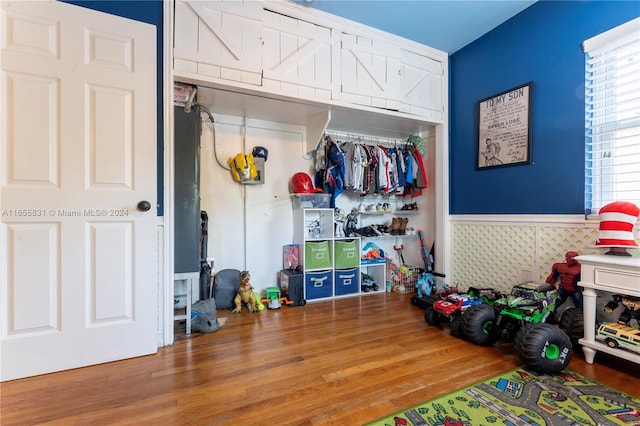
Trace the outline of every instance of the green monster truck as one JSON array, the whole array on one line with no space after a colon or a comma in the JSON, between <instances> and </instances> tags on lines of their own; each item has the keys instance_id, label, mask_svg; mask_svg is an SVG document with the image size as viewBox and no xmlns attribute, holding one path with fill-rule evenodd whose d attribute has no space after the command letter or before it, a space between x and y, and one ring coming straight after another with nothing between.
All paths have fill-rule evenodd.
<instances>
[{"instance_id":1,"label":"green monster truck","mask_svg":"<svg viewBox=\"0 0 640 426\"><path fill-rule=\"evenodd\" d=\"M472 343L485 346L491 345L501 339L506 342L514 341L514 348L524 363L533 370L541 373L550 374L559 372L569 364L573 352L571 335L576 333L564 330L546 322L554 317L554 313L557 294L556 287L550 284L534 282L524 282L513 287L511 293L496 301L493 306L482 304L471 306L462 317L462 328L465 338ZM571 317L575 320L579 311L571 308ZM576 327L575 322L567 318L563 323Z\"/></svg>"}]
</instances>

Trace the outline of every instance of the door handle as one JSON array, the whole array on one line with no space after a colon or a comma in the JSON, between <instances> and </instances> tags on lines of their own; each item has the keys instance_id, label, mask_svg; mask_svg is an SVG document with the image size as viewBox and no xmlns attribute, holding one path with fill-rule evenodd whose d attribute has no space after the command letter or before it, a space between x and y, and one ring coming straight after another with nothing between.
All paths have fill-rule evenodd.
<instances>
[{"instance_id":1,"label":"door handle","mask_svg":"<svg viewBox=\"0 0 640 426\"><path fill-rule=\"evenodd\" d=\"M143 200L144 201L140 201L137 205L137 209L143 212L149 211L151 209L151 205L149 201Z\"/></svg>"}]
</instances>

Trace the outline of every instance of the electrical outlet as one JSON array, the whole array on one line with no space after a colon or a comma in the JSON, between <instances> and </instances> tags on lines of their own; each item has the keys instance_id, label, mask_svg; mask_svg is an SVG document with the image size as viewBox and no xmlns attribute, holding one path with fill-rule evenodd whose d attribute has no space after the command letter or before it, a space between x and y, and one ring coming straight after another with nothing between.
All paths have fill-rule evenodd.
<instances>
[{"instance_id":1,"label":"electrical outlet","mask_svg":"<svg viewBox=\"0 0 640 426\"><path fill-rule=\"evenodd\" d=\"M534 281L533 280L533 271L531 268L519 267L518 269L518 273L517 278L518 276L518 282Z\"/></svg>"}]
</instances>

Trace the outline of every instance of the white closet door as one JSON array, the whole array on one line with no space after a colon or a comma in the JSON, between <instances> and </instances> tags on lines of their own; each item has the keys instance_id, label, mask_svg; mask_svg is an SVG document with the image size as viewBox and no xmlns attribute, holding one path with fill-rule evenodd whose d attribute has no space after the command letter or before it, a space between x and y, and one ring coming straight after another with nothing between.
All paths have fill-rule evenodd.
<instances>
[{"instance_id":1,"label":"white closet door","mask_svg":"<svg viewBox=\"0 0 640 426\"><path fill-rule=\"evenodd\" d=\"M63 3L48 1L5 1L1 2L0 147L0 209L2 213L0 225L0 380L8 380L154 353L157 349L157 322L156 157L156 42L154 26ZM139 201L148 201L150 209L136 209Z\"/></svg>"}]
</instances>

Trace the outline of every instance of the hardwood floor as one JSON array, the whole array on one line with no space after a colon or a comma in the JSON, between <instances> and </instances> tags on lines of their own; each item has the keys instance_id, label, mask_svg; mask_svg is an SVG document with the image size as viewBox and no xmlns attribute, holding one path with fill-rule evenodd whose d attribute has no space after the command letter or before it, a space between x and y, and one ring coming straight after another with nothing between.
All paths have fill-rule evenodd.
<instances>
[{"instance_id":1,"label":"hardwood floor","mask_svg":"<svg viewBox=\"0 0 640 426\"><path fill-rule=\"evenodd\" d=\"M229 424L360 425L521 365L509 344L481 348L450 336L448 329L426 326L421 309L410 304L410 295L386 293L263 311L256 314L236 314L219 309L218 316L229 318L223 327L212 334L185 336L171 347L161 348L156 355L8 382L0 384L0 425L212 425ZM599 353L593 365L586 364L580 351L571 359L570 369L640 398L640 366Z\"/></svg>"}]
</instances>

